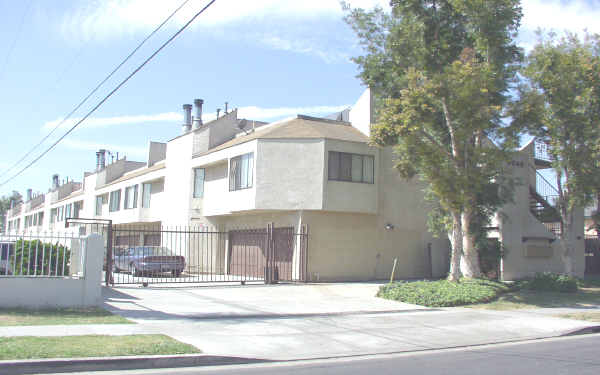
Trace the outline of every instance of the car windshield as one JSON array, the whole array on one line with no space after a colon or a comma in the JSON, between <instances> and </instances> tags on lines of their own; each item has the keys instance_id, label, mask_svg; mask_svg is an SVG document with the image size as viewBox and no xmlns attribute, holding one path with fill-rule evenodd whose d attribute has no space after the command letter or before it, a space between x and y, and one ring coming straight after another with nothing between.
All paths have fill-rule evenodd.
<instances>
[{"instance_id":1,"label":"car windshield","mask_svg":"<svg viewBox=\"0 0 600 375\"><path fill-rule=\"evenodd\" d=\"M154 246L146 246L142 247L135 247L133 250L133 255L136 256L169 256L173 255L168 248L164 247Z\"/></svg>"}]
</instances>

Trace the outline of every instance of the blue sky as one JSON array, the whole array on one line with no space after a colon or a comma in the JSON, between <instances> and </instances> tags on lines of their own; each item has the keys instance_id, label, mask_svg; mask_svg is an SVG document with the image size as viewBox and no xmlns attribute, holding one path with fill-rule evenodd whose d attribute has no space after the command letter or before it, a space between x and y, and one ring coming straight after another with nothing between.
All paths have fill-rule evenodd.
<instances>
[{"instance_id":1,"label":"blue sky","mask_svg":"<svg viewBox=\"0 0 600 375\"><path fill-rule=\"evenodd\" d=\"M49 154L19 177L0 188L0 195L31 188L36 192L47 192L53 172L81 182L84 170L93 170L95 163L95 150L105 147L135 160L145 160L148 141L167 141L180 133L182 104L201 98L205 99L204 120L212 118L216 109L228 101L231 107L240 108L240 115L252 119L270 121L300 113L321 115L336 111L354 103L364 89L356 77L357 69L348 59L360 53L355 36L344 22L338 0L218 0L215 4L103 106ZM0 183L20 169L5 172L50 130L158 24L184 0L20 0L0 0L0 110L2 114L2 156L0 160ZM523 4L525 14L520 39L525 48L533 44L533 31L540 26L547 29L600 32L600 2L596 0L555 1L525 0ZM74 117L82 116L209 0L190 0L177 16L146 44ZM353 0L351 5L363 7L387 4L387 0ZM63 133L67 128L60 128L51 137L46 146Z\"/></svg>"}]
</instances>

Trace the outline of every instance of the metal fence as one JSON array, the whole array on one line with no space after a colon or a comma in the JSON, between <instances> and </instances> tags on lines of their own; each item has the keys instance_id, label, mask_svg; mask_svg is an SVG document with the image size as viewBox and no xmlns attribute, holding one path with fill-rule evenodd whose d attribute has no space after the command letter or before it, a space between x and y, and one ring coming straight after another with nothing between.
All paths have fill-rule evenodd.
<instances>
[{"instance_id":1,"label":"metal fence","mask_svg":"<svg viewBox=\"0 0 600 375\"><path fill-rule=\"evenodd\" d=\"M112 284L200 283L244 283L253 282L268 283L306 281L308 248L308 229L306 225L297 229L293 227L277 227L272 223L263 228L240 228L224 230L205 227L144 225L112 225L110 244L107 243L106 278Z\"/></svg>"},{"instance_id":2,"label":"metal fence","mask_svg":"<svg viewBox=\"0 0 600 375\"><path fill-rule=\"evenodd\" d=\"M17 277L84 277L85 263L85 240L78 234L66 232L26 232L18 234L8 234L0 236L0 276Z\"/></svg>"}]
</instances>

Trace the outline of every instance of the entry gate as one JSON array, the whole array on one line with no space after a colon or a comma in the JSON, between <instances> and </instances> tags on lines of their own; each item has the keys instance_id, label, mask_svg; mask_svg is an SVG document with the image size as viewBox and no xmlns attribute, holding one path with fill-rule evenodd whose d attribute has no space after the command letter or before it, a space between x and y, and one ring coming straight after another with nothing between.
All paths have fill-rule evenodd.
<instances>
[{"instance_id":1,"label":"entry gate","mask_svg":"<svg viewBox=\"0 0 600 375\"><path fill-rule=\"evenodd\" d=\"M106 238L105 279L107 285L112 284L202 283L237 282L244 284L248 282L274 283L279 282L306 282L308 246L308 229L305 224L297 230L293 227L276 227L271 223L265 228L221 231L204 227L168 227L157 225L114 225L109 221L102 221L90 219L68 219L68 225L78 224L87 233L99 233Z\"/></svg>"}]
</instances>

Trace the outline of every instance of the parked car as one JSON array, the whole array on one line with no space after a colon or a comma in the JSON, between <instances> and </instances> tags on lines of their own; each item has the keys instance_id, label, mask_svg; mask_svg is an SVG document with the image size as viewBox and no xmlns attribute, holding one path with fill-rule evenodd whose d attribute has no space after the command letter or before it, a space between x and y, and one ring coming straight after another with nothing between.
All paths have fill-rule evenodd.
<instances>
[{"instance_id":1,"label":"parked car","mask_svg":"<svg viewBox=\"0 0 600 375\"><path fill-rule=\"evenodd\" d=\"M12 275L13 271L10 262L10 258L14 253L14 242L6 241L2 241L4 242L0 242L0 276L5 275Z\"/></svg>"},{"instance_id":2,"label":"parked car","mask_svg":"<svg viewBox=\"0 0 600 375\"><path fill-rule=\"evenodd\" d=\"M133 276L140 276L149 273L160 273L169 272L175 277L180 276L185 266L185 257L174 255L167 247L159 246L137 246L129 248L123 252L115 254L114 261L114 267L117 272L123 270L129 271Z\"/></svg>"}]
</instances>

